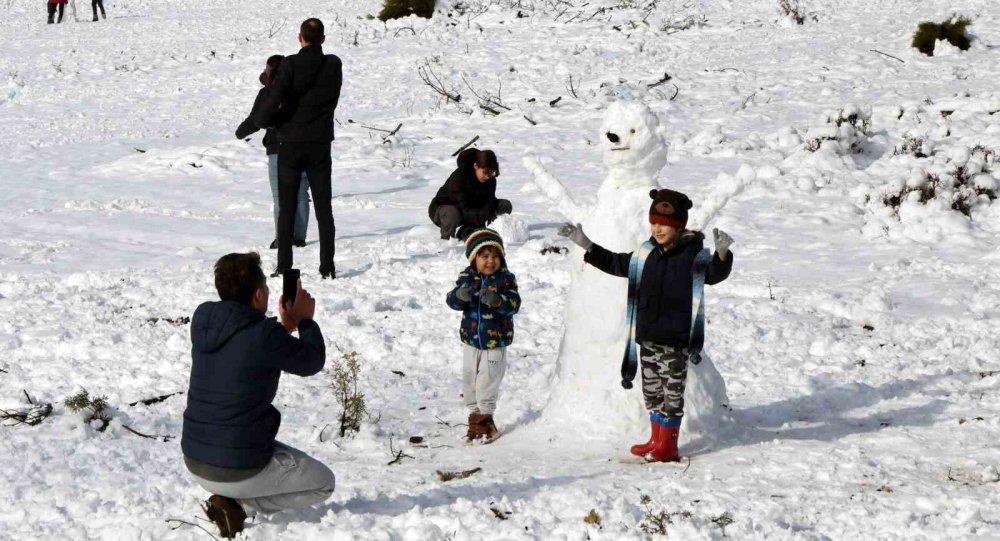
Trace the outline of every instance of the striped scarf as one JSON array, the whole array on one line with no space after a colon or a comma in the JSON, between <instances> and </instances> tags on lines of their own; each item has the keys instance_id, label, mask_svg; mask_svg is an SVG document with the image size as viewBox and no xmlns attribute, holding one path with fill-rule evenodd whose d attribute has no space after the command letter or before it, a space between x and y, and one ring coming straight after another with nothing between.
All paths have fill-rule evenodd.
<instances>
[{"instance_id":1,"label":"striped scarf","mask_svg":"<svg viewBox=\"0 0 1000 541\"><path fill-rule=\"evenodd\" d=\"M626 321L628 332L627 342L621 369L621 384L624 389L632 388L638 365L638 356L636 340L636 324L638 307L637 299L644 263L654 248L652 242L646 241L633 254L629 263ZM704 339L704 288L707 269L711 259L711 252L707 249L703 249L695 257L692 268L692 323L689 340L689 359L694 364L700 363Z\"/></svg>"}]
</instances>

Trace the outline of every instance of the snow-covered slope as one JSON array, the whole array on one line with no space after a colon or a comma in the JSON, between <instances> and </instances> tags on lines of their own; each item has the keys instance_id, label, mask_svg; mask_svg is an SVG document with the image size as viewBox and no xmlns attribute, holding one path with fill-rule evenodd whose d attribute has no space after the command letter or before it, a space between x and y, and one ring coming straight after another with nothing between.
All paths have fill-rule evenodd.
<instances>
[{"instance_id":1,"label":"snow-covered slope","mask_svg":"<svg viewBox=\"0 0 1000 541\"><path fill-rule=\"evenodd\" d=\"M990 182L1000 177L999 11L992 0L803 1L811 16L801 27L781 17L776 2L696 1L596 1L466 0L463 13L382 23L367 17L381 2L128 0L107 4L109 20L91 24L87 2L70 5L63 25L47 25L41 4L8 1L0 25L0 367L0 409L25 410L30 399L54 404L52 415L39 425L0 427L0 539L191 539L206 535L169 517L199 523L201 491L185 473L179 447L183 394L146 406L129 403L186 389L190 359L186 315L214 294L210 266L223 253L256 249L272 267L270 198L263 147L231 135L250 107L266 56L296 51L296 25L310 15L328 22L328 49L344 58L345 80L334 147L334 210L338 228L337 281L319 283L317 243L295 251L333 356L357 350L363 365L362 386L371 409L382 414L353 439L334 436L337 414L328 371L309 379L285 377L276 404L284 412L280 438L324 460L338 475L338 490L324 507L257 519L246 532L247 539L644 539L657 512L670 513L666 530L673 539L957 539L996 536L1000 530L998 303L1000 206L989 204ZM549 252L561 214L530 182L522 157L533 154L575 194L594 194L606 174L597 130L609 103L641 98L659 115L671 147L659 184L686 192L737 240L734 276L708 291L707 351L726 380L737 430L711 449L681 440L690 465L637 464L626 451L643 433L570 435L542 415L552 390L570 273L579 256ZM462 446L457 316L443 300L464 262L459 243L439 241L425 207L454 165L450 154L474 136L501 159L500 195L511 199L531 238L508 249L524 302L496 420L505 434L492 446ZM918 21L943 19L954 11L972 16L978 40L966 53L945 47L933 58L908 47ZM115 417L104 433L87 426L61 402L81 388L107 396ZM462 101L447 104L420 80L430 71ZM470 479L441 482L434 471L484 468ZM494 117L480 108L474 90L511 108ZM390 448L412 456L390 466ZM170 440L140 439L123 426ZM616 364L594 378L618 378ZM601 524L583 522L592 508Z\"/></svg>"}]
</instances>

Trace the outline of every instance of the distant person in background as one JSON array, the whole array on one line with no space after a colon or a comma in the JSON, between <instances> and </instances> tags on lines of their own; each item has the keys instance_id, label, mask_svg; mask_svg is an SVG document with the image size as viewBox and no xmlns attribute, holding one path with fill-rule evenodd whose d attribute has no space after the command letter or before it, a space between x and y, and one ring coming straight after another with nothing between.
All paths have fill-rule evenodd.
<instances>
[{"instance_id":1,"label":"distant person in background","mask_svg":"<svg viewBox=\"0 0 1000 541\"><path fill-rule=\"evenodd\" d=\"M61 23L63 19L67 0L47 0L48 16L48 24L52 24L55 22ZM55 16L58 9L58 21L55 20Z\"/></svg>"},{"instance_id":2,"label":"distant person in background","mask_svg":"<svg viewBox=\"0 0 1000 541\"><path fill-rule=\"evenodd\" d=\"M260 81L263 86L258 93L250 113L237 129L235 134L238 139L245 139L260 129L252 122L255 115L260 115L260 108L267 98L284 56L280 55L273 55L267 59L264 71L260 74ZM268 166L270 185L273 202L273 213L275 229L275 236L269 248L278 249L278 231L280 207L278 180L278 143L276 135L276 128L268 127L263 138L263 142L268 158ZM293 236L293 245L297 247L305 247L309 216L308 179L303 171L298 187Z\"/></svg>"},{"instance_id":3,"label":"distant person in background","mask_svg":"<svg viewBox=\"0 0 1000 541\"><path fill-rule=\"evenodd\" d=\"M490 150L481 150L472 148L462 151L457 158L458 167L448 178L431 202L428 210L430 219L440 228L441 239L458 238L464 240L473 230L484 227L500 215L512 213L512 205L510 201L496 198L496 178L500 172L496 154Z\"/></svg>"},{"instance_id":4,"label":"distant person in background","mask_svg":"<svg viewBox=\"0 0 1000 541\"><path fill-rule=\"evenodd\" d=\"M337 56L324 54L322 46L326 38L323 22L311 17L301 24L298 39L301 48L299 52L284 59L254 122L261 129L277 125L278 155L278 183L280 207L278 225L278 252L277 265L273 275L279 275L292 268L293 221L302 175L306 174L312 194L320 242L320 260L319 271L322 278L336 278L334 259L335 226L332 211L331 175L332 171L331 144L334 138L334 113L339 100L342 83L342 62Z\"/></svg>"},{"instance_id":5,"label":"distant person in background","mask_svg":"<svg viewBox=\"0 0 1000 541\"><path fill-rule=\"evenodd\" d=\"M106 13L103 4L103 0L92 0L93 18L94 22L98 21L98 8L100 9L101 17L102 19L106 19Z\"/></svg>"}]
</instances>

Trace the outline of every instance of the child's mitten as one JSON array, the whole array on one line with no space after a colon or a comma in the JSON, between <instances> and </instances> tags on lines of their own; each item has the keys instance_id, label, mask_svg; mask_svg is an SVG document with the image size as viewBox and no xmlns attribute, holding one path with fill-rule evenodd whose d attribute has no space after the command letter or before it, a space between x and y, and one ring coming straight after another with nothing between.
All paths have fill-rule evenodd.
<instances>
[{"instance_id":1,"label":"child's mitten","mask_svg":"<svg viewBox=\"0 0 1000 541\"><path fill-rule=\"evenodd\" d=\"M500 306L503 300L501 296L497 292L488 291L481 294L480 298L482 303L487 306L491 308L496 308Z\"/></svg>"},{"instance_id":2,"label":"child's mitten","mask_svg":"<svg viewBox=\"0 0 1000 541\"><path fill-rule=\"evenodd\" d=\"M560 227L556 234L567 238L585 250L589 252L593 245L592 241L587 237L582 228L582 225L567 223Z\"/></svg>"},{"instance_id":3,"label":"child's mitten","mask_svg":"<svg viewBox=\"0 0 1000 541\"><path fill-rule=\"evenodd\" d=\"M467 285L463 285L456 290L455 295L456 298L463 302L471 302L473 295L473 289Z\"/></svg>"},{"instance_id":4,"label":"child's mitten","mask_svg":"<svg viewBox=\"0 0 1000 541\"><path fill-rule=\"evenodd\" d=\"M715 247L716 251L721 259L725 259L728 253L730 247L735 240L725 232L715 227L713 231Z\"/></svg>"}]
</instances>

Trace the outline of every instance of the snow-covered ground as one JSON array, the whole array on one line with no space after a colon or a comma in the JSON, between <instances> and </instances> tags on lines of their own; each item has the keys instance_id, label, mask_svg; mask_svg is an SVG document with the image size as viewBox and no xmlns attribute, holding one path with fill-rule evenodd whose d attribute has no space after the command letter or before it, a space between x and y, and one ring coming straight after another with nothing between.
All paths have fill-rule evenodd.
<instances>
[{"instance_id":1,"label":"snow-covered ground","mask_svg":"<svg viewBox=\"0 0 1000 541\"><path fill-rule=\"evenodd\" d=\"M467 0L464 13L383 23L369 18L381 1L108 0L108 21L89 23L89 3L76 0L62 25L46 25L43 3L6 1L0 27L0 409L27 410L29 398L54 404L53 415L37 426L0 427L0 539L207 539L203 531L167 518L199 523L201 492L184 471L179 445L184 394L147 406L129 403L186 389L190 359L186 315L215 296L210 265L228 251L259 250L272 268L270 198L263 147L232 137L258 89L257 76L268 54L295 52L297 23L312 15L327 21L328 49L344 58L345 80L334 147L334 210L338 228L337 281L320 283L314 221L308 247L295 252L333 357L356 350L363 364L362 389L379 419L353 438L338 438L330 374L283 379L276 405L284 412L280 439L322 459L338 474L338 490L324 507L256 519L244 534L247 539L644 539L658 514L672 539L956 539L1000 537L1000 335L995 329L1000 310L1000 206L974 200L968 216L950 209L957 172L986 193L1000 177L1000 10L994 0L836 0L803 2L814 18L799 27L780 17L776 1L661 0L648 12L642 0ZM699 206L720 184L744 187L711 221L737 238L734 276L708 291L708 352L726 379L738 430L715 446L681 438L689 463L643 465L629 457L626 448L646 434L580 434L544 411L552 390L573 256L541 252L567 243L553 233L563 218L532 184L521 157L534 154L577 195L593 195L605 174L599 143L602 112L616 99L642 99L660 116L672 148L659 184L686 192ZM426 217L427 202L454 166L451 153L474 136L501 157L500 195L511 199L531 238L508 249L524 302L497 419L505 435L489 447L461 445L459 315L445 307L444 295L463 266L461 245L438 240ZM939 43L937 56L923 57L908 45L919 20L942 20L954 11L973 17L977 42L965 53ZM62 401L82 388L109 399L115 418L104 433L87 426ZM470 87L499 96L509 110L496 117L482 112ZM462 101L447 104L419 79L429 69ZM442 482L434 472L483 468L469 479ZM681 32L663 28L686 20L704 22ZM857 128L827 122L855 114ZM618 378L616 362L594 378ZM390 130L403 125L388 141L368 126ZM142 439L123 427L172 439ZM409 455L392 466L390 448ZM592 509L600 523L583 522Z\"/></svg>"}]
</instances>

